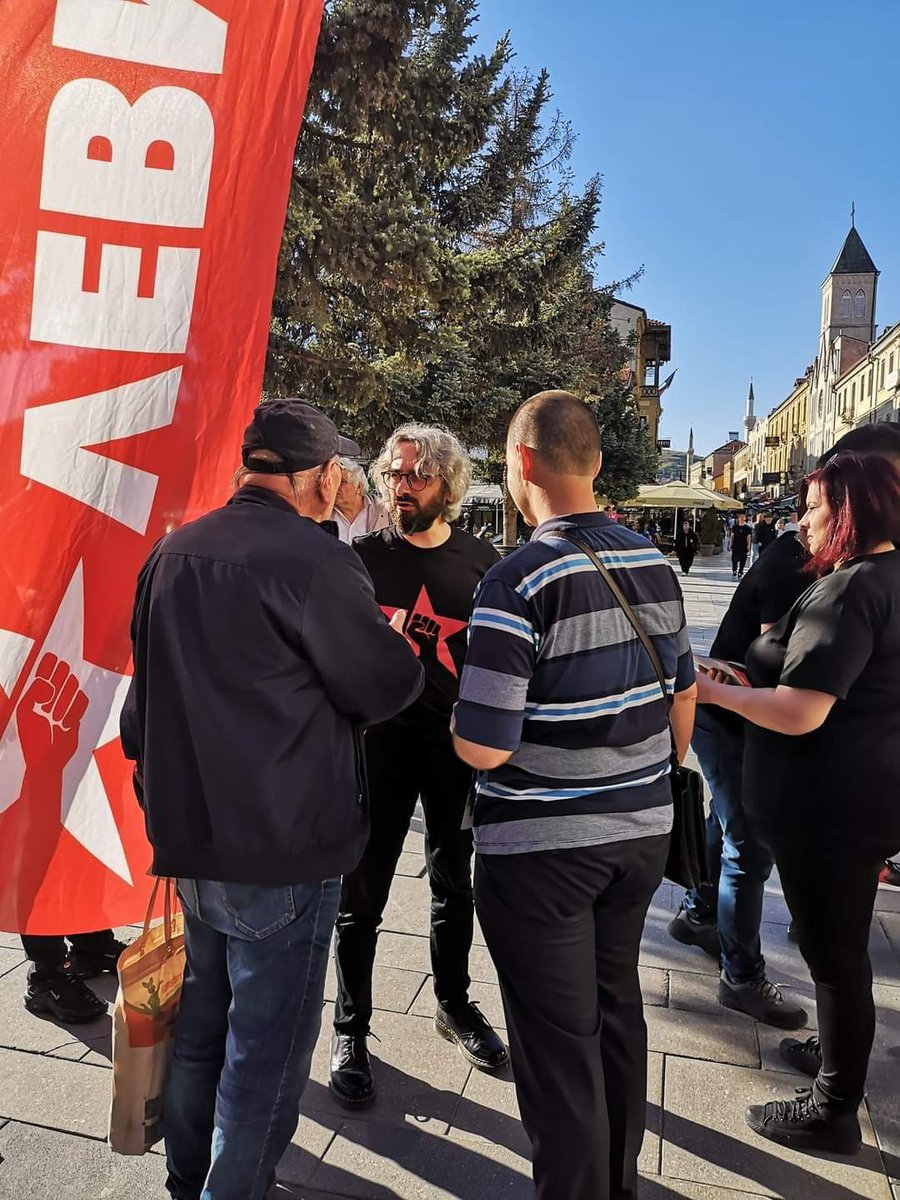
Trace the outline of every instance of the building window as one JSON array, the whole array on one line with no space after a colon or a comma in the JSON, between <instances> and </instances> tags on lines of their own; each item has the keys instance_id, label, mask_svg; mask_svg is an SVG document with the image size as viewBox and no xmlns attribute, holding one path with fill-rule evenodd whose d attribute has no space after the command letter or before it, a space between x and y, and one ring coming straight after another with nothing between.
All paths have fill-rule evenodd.
<instances>
[{"instance_id":1,"label":"building window","mask_svg":"<svg viewBox=\"0 0 900 1200\"><path fill-rule=\"evenodd\" d=\"M850 291L846 290L843 294L841 304L841 310L840 314L842 318L850 318L852 314L852 299Z\"/></svg>"},{"instance_id":2,"label":"building window","mask_svg":"<svg viewBox=\"0 0 900 1200\"><path fill-rule=\"evenodd\" d=\"M874 375L874 366L870 370L868 380L868 395L871 399L873 393Z\"/></svg>"},{"instance_id":3,"label":"building window","mask_svg":"<svg viewBox=\"0 0 900 1200\"><path fill-rule=\"evenodd\" d=\"M884 360L881 360L880 369L879 388L883 388L885 381L885 364Z\"/></svg>"},{"instance_id":4,"label":"building window","mask_svg":"<svg viewBox=\"0 0 900 1200\"><path fill-rule=\"evenodd\" d=\"M866 301L864 291L861 289L857 291L855 301L855 316L858 318L864 318L866 310Z\"/></svg>"},{"instance_id":5,"label":"building window","mask_svg":"<svg viewBox=\"0 0 900 1200\"><path fill-rule=\"evenodd\" d=\"M892 374L894 370L894 353L892 352L889 357L888 374Z\"/></svg>"}]
</instances>

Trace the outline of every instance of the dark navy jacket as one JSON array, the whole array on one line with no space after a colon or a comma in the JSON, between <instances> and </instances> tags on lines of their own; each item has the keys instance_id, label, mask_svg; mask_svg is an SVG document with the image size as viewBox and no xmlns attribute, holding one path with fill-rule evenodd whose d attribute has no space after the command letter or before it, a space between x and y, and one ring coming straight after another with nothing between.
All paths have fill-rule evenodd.
<instances>
[{"instance_id":1,"label":"dark navy jacket","mask_svg":"<svg viewBox=\"0 0 900 1200\"><path fill-rule=\"evenodd\" d=\"M360 859L369 831L357 751L359 728L391 718L415 700L423 688L423 671L405 640L391 629L376 603L370 580L356 553L271 492L246 486L225 506L161 539L140 572L132 627L134 678L121 718L124 752L137 763L136 780L145 815L155 874L276 886L323 880L350 871Z\"/></svg>"}]
</instances>

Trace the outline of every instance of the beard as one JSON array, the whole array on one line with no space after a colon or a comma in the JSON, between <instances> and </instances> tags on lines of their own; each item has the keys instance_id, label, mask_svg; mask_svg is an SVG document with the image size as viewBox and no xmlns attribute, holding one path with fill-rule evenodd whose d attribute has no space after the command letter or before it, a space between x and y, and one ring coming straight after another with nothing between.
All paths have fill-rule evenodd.
<instances>
[{"instance_id":1,"label":"beard","mask_svg":"<svg viewBox=\"0 0 900 1200\"><path fill-rule=\"evenodd\" d=\"M443 517L445 508L443 500L438 497L423 505L414 497L406 496L403 501L411 507L399 508L396 499L391 503L392 516L404 534L414 534L424 532L431 528L435 521Z\"/></svg>"}]
</instances>

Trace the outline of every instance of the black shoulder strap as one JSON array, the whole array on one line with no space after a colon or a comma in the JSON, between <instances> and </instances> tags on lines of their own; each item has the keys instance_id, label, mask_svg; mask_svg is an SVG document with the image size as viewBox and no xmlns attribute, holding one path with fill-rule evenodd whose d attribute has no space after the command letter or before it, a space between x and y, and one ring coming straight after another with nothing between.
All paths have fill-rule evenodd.
<instances>
[{"instance_id":1,"label":"black shoulder strap","mask_svg":"<svg viewBox=\"0 0 900 1200\"><path fill-rule=\"evenodd\" d=\"M655 647L612 574L591 547L576 534L569 531L559 531L558 535L578 548L592 563L600 573L642 644L650 659L667 704L670 702L664 671Z\"/></svg>"}]
</instances>

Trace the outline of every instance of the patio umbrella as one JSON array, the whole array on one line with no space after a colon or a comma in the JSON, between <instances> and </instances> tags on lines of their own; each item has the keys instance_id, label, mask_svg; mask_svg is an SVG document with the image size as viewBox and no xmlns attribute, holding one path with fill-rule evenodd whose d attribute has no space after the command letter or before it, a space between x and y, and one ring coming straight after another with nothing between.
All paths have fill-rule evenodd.
<instances>
[{"instance_id":1,"label":"patio umbrella","mask_svg":"<svg viewBox=\"0 0 900 1200\"><path fill-rule=\"evenodd\" d=\"M641 486L638 497L621 507L647 507L681 509L705 509L711 507L721 511L728 510L743 510L744 504L730 497L699 485L690 485L678 480L667 483Z\"/></svg>"}]
</instances>

